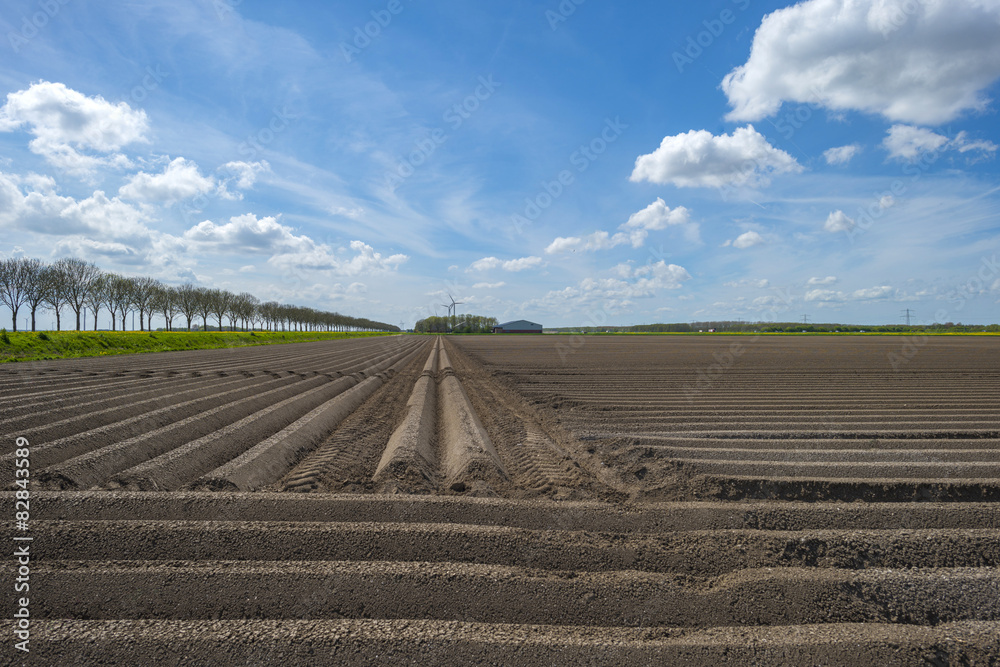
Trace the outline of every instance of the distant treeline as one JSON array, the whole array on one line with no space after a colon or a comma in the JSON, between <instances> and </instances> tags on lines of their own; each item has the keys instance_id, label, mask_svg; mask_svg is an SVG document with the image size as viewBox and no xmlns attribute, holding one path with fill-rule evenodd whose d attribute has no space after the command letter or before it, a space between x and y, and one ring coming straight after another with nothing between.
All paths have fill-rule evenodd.
<instances>
[{"instance_id":1,"label":"distant treeline","mask_svg":"<svg viewBox=\"0 0 1000 667\"><path fill-rule=\"evenodd\" d=\"M561 332L608 333L696 333L703 332L756 333L893 333L965 333L1000 332L1000 324L982 325L964 325L960 323L937 323L929 325L857 325L830 323L782 323L730 321L710 321L689 323L664 323L624 326L598 326L553 328L547 330Z\"/></svg>"},{"instance_id":2,"label":"distant treeline","mask_svg":"<svg viewBox=\"0 0 1000 667\"><path fill-rule=\"evenodd\" d=\"M418 321L413 328L416 333L445 333L449 332L462 333L489 333L498 322L497 318L468 314L461 314L449 316L433 316Z\"/></svg>"},{"instance_id":3,"label":"distant treeline","mask_svg":"<svg viewBox=\"0 0 1000 667\"><path fill-rule=\"evenodd\" d=\"M36 316L40 309L54 312L56 329L61 331L61 313L66 308L75 313L75 329L87 328L82 315L93 315L94 329L98 326L98 315L102 310L109 313L113 332L121 322L121 330L125 331L128 313L138 314L139 330L152 329L152 316L163 316L165 330L174 330L174 320L182 318L190 331L200 317L202 329L208 329L210 317L220 330L254 329L292 331L399 331L398 327L380 322L271 301L263 302L247 291L237 294L224 290L192 285L168 286L150 277L129 277L103 271L92 263L76 258L61 259L51 264L32 258L21 257L0 260L0 301L12 311L13 329L16 333L19 311L30 312L31 331L36 331Z\"/></svg>"}]
</instances>

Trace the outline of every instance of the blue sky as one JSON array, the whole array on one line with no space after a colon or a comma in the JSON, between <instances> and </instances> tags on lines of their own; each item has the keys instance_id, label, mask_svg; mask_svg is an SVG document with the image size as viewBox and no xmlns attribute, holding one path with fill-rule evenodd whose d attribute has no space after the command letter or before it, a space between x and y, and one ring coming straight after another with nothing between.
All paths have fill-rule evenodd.
<instances>
[{"instance_id":1,"label":"blue sky","mask_svg":"<svg viewBox=\"0 0 1000 667\"><path fill-rule=\"evenodd\" d=\"M723 319L895 323L909 307L916 323L1000 321L1000 182L997 159L1000 58L1000 2L959 0L611 2L592 0L481 2L265 2L221 0L127 2L5 2L0 25L0 253L53 259L73 254L124 274L150 275L173 285L188 281L410 326L419 318L443 312L448 292L464 304L459 311L559 325L648 323Z\"/></svg>"}]
</instances>

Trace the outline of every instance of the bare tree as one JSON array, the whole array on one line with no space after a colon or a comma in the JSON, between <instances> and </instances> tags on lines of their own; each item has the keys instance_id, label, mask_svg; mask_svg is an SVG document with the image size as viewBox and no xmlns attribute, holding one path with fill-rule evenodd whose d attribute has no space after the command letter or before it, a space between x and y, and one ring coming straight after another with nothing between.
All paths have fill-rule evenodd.
<instances>
[{"instance_id":1,"label":"bare tree","mask_svg":"<svg viewBox=\"0 0 1000 667\"><path fill-rule=\"evenodd\" d=\"M31 315L31 331L36 331L36 316L39 306L44 302L45 296L44 272L47 266L40 260L32 258L24 258L24 268L27 285L27 297L24 304L29 307Z\"/></svg>"},{"instance_id":2,"label":"bare tree","mask_svg":"<svg viewBox=\"0 0 1000 667\"><path fill-rule=\"evenodd\" d=\"M19 309L28 299L30 292L31 277L24 258L8 258L0 261L0 301L12 310L13 332L17 332L17 318Z\"/></svg>"},{"instance_id":3,"label":"bare tree","mask_svg":"<svg viewBox=\"0 0 1000 667\"><path fill-rule=\"evenodd\" d=\"M148 313L150 321L152 317L152 308L151 304L154 298L156 289L162 285L157 280L147 277L130 278L133 290L132 297L132 303L139 312L140 327L139 331L144 331L144 314Z\"/></svg>"},{"instance_id":4,"label":"bare tree","mask_svg":"<svg viewBox=\"0 0 1000 667\"><path fill-rule=\"evenodd\" d=\"M154 291L150 307L152 312L155 311L163 314L165 321L165 331L173 331L173 321L177 315L181 310L178 292L177 288L165 286L159 283ZM152 331L152 327L150 323L150 331ZM189 318L189 329L190 327L190 316Z\"/></svg>"},{"instance_id":5,"label":"bare tree","mask_svg":"<svg viewBox=\"0 0 1000 667\"><path fill-rule=\"evenodd\" d=\"M100 269L92 263L75 258L59 259L55 264L65 276L65 290L66 302L74 311L76 315L76 331L81 330L81 313L84 303L84 299L92 284L101 274Z\"/></svg>"},{"instance_id":6,"label":"bare tree","mask_svg":"<svg viewBox=\"0 0 1000 667\"><path fill-rule=\"evenodd\" d=\"M235 306L235 312L237 316L242 322L242 327L245 331L248 325L255 319L260 303L259 299L255 296L246 292L237 295L234 300Z\"/></svg>"},{"instance_id":7,"label":"bare tree","mask_svg":"<svg viewBox=\"0 0 1000 667\"><path fill-rule=\"evenodd\" d=\"M199 309L199 299L198 288L189 283L174 289L174 294L177 306L181 313L183 313L187 320L187 328L189 332L192 327L192 321Z\"/></svg>"},{"instance_id":8,"label":"bare tree","mask_svg":"<svg viewBox=\"0 0 1000 667\"><path fill-rule=\"evenodd\" d=\"M56 264L45 268L42 273L43 293L43 302L54 311L56 319L56 331L61 331L61 309L68 303L67 284L68 278L60 265Z\"/></svg>"},{"instance_id":9,"label":"bare tree","mask_svg":"<svg viewBox=\"0 0 1000 667\"><path fill-rule=\"evenodd\" d=\"M94 318L94 332L98 327L98 318L99 312L102 307L108 307L108 275L103 272L92 282L83 303L92 310Z\"/></svg>"},{"instance_id":10,"label":"bare tree","mask_svg":"<svg viewBox=\"0 0 1000 667\"><path fill-rule=\"evenodd\" d=\"M207 318L212 312L213 301L212 296L213 290L201 287L196 289L197 314L201 315L203 319L203 330L208 330Z\"/></svg>"},{"instance_id":11,"label":"bare tree","mask_svg":"<svg viewBox=\"0 0 1000 667\"><path fill-rule=\"evenodd\" d=\"M234 296L231 292L219 289L214 289L209 291L210 312L217 317L219 324L219 331L223 331L223 317L229 313L231 304Z\"/></svg>"},{"instance_id":12,"label":"bare tree","mask_svg":"<svg viewBox=\"0 0 1000 667\"><path fill-rule=\"evenodd\" d=\"M122 331L125 331L125 315L131 304L132 296L131 284L129 279L116 274L106 274L107 286L107 299L108 307L111 313L111 330L116 331L116 313L121 313L122 319Z\"/></svg>"}]
</instances>

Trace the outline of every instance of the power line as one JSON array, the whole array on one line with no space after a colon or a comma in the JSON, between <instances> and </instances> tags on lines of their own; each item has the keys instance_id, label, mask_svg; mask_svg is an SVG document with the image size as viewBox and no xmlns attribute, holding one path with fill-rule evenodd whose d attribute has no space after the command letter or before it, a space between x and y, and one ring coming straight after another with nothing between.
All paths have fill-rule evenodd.
<instances>
[{"instance_id":1,"label":"power line","mask_svg":"<svg viewBox=\"0 0 1000 667\"><path fill-rule=\"evenodd\" d=\"M906 326L909 327L910 325L910 319L913 312L911 309L907 308L901 312L905 313L900 317L905 317L906 321Z\"/></svg>"}]
</instances>

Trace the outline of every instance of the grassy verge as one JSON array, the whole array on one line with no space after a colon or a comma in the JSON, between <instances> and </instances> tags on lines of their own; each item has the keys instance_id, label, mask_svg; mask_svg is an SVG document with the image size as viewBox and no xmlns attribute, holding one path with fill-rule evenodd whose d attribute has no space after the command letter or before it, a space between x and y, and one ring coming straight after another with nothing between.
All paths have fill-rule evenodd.
<instances>
[{"instance_id":1,"label":"grassy verge","mask_svg":"<svg viewBox=\"0 0 1000 667\"><path fill-rule=\"evenodd\" d=\"M330 332L101 332L38 332L0 333L0 363L26 361L185 350L227 348L272 344L301 342L385 335L376 333Z\"/></svg>"}]
</instances>

